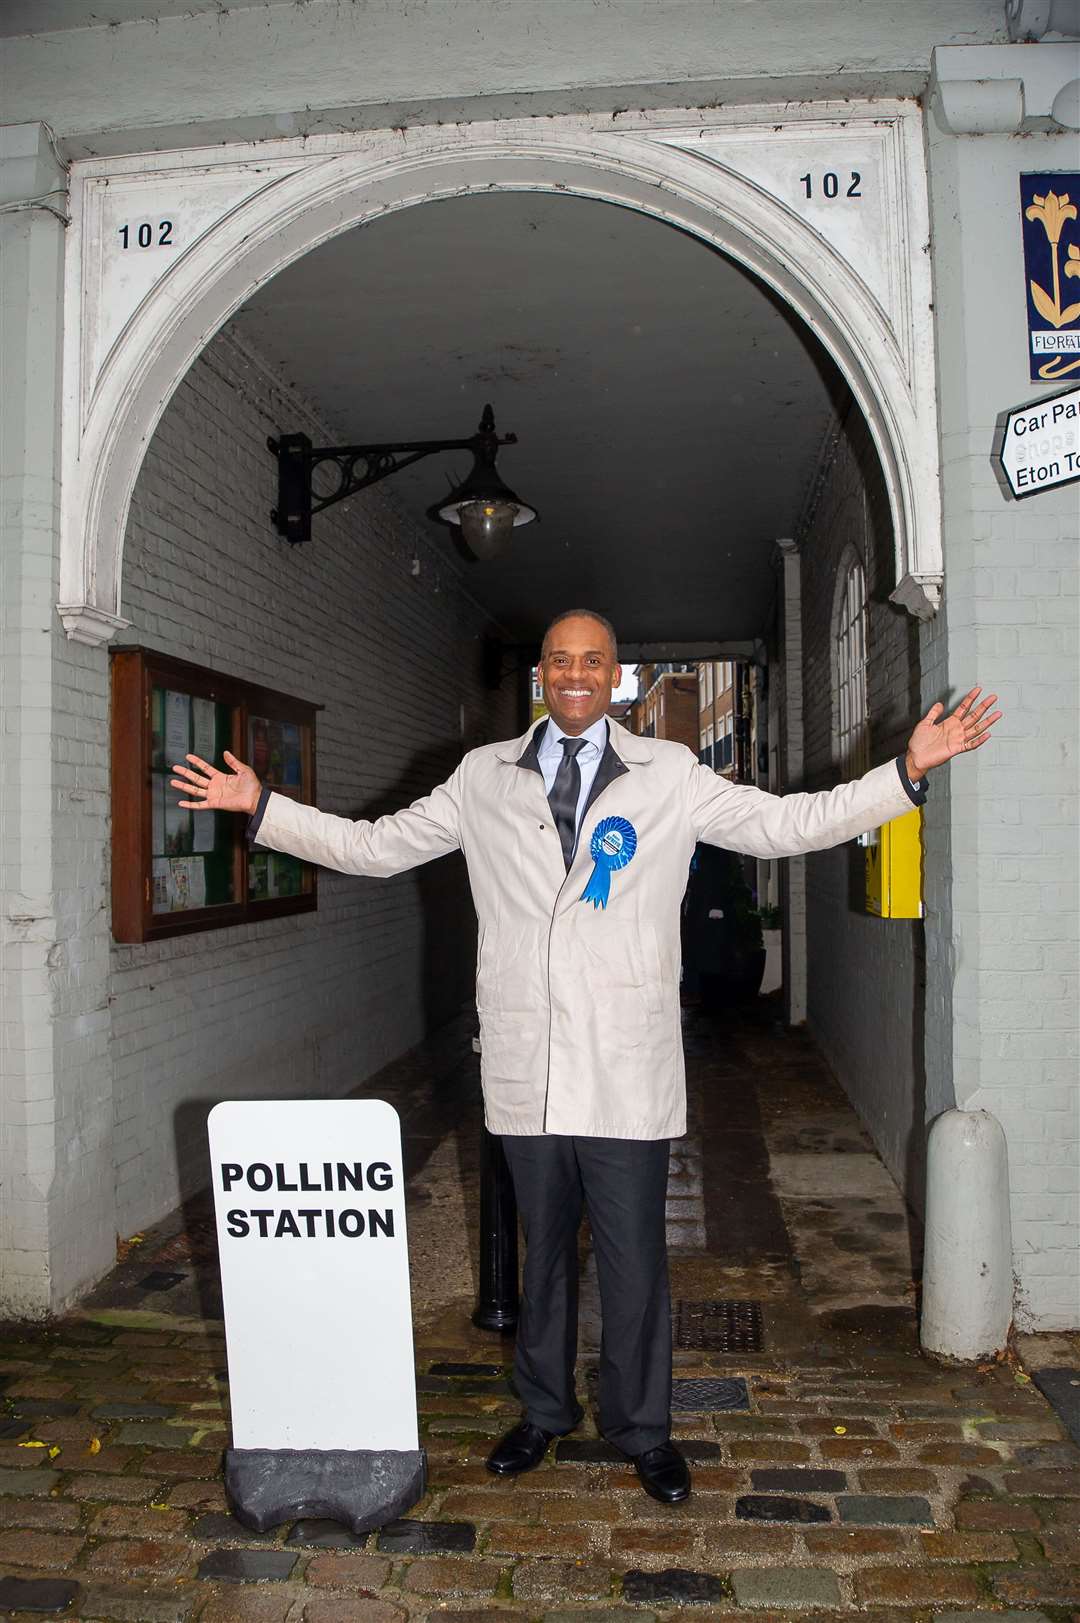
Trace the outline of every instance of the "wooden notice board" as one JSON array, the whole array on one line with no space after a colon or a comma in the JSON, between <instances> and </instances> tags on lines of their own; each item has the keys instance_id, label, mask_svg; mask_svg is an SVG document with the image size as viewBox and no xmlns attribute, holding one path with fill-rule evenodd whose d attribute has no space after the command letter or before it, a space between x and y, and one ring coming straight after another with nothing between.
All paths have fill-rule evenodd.
<instances>
[{"instance_id":1,"label":"wooden notice board","mask_svg":"<svg viewBox=\"0 0 1080 1623\"><path fill-rule=\"evenodd\" d=\"M223 770L225 748L253 767L262 783L303 803L315 803L315 706L271 690L142 648L112 650L112 929L117 942L136 943L314 909L318 905L316 868L293 857L247 847L247 819L234 813L181 811L177 802L185 797L170 787L171 768L191 751Z\"/></svg>"}]
</instances>

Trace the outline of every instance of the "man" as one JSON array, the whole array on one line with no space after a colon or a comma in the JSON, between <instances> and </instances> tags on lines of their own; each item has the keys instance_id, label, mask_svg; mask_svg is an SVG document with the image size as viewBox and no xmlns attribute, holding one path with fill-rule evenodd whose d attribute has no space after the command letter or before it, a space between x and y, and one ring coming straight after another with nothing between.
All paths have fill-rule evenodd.
<instances>
[{"instance_id":1,"label":"man","mask_svg":"<svg viewBox=\"0 0 1080 1623\"><path fill-rule=\"evenodd\" d=\"M370 822L332 816L261 788L254 772L226 751L226 774L191 754L173 782L188 809L233 809L251 814L250 836L259 844L346 872L388 876L459 848L465 853L479 925L477 988L486 1125L503 1139L526 1239L522 1303L515 1358L515 1381L524 1417L497 1445L488 1462L493 1473L510 1477L539 1465L552 1439L573 1430L583 1416L573 1388L577 1332L577 1234L584 1209L590 1218L602 1305L599 1416L603 1434L634 1461L644 1490L662 1502L676 1503L690 1493L690 1471L670 1439L671 1347L665 1227L669 1140L685 1132L685 1091L679 1005L679 909L696 841L768 858L827 848L881 825L924 800L926 771L985 742L997 717L975 688L945 720L940 703L916 726L904 756L828 792L779 797L717 777L680 744L638 738L605 718L620 671L613 628L593 611L573 610L548 626L539 667L548 715L517 740L471 751L446 783L401 812Z\"/></svg>"}]
</instances>

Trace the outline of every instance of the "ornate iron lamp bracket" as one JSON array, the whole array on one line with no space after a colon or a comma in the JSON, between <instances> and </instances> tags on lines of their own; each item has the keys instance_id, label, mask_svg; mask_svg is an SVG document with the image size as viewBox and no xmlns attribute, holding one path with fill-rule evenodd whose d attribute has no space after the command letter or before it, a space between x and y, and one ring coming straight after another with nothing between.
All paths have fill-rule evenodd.
<instances>
[{"instance_id":1,"label":"ornate iron lamp bracket","mask_svg":"<svg viewBox=\"0 0 1080 1623\"><path fill-rule=\"evenodd\" d=\"M492 457L499 446L518 443L516 434L496 435L492 408L486 405L478 431L470 438L327 447L315 447L304 433L284 434L266 441L278 464L278 502L271 515L276 530L293 545L310 539L312 516L422 459L444 451L469 450L476 456L486 450ZM315 495L314 486L316 470L325 470L336 469L336 485Z\"/></svg>"}]
</instances>

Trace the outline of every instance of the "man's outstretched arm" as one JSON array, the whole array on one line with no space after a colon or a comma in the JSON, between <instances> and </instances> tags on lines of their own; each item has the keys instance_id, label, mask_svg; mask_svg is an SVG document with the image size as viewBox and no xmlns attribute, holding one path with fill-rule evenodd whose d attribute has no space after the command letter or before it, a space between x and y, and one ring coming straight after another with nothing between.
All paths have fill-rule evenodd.
<instances>
[{"instance_id":1,"label":"man's outstretched arm","mask_svg":"<svg viewBox=\"0 0 1080 1623\"><path fill-rule=\"evenodd\" d=\"M904 756L868 772L861 778L828 791L777 796L747 785L734 785L703 766L696 768L691 791L691 813L698 839L764 858L796 855L837 845L903 814L926 797L922 787L928 771L985 743L1001 712L990 713L997 696L980 701L980 688L973 688L947 717L942 704L935 704L913 731Z\"/></svg>"},{"instance_id":2,"label":"man's outstretched arm","mask_svg":"<svg viewBox=\"0 0 1080 1623\"><path fill-rule=\"evenodd\" d=\"M373 821L335 816L263 788L253 770L226 750L223 755L229 771L223 772L191 753L186 758L188 765L175 764L172 787L189 796L179 806L195 811L222 810L245 814L253 819L250 836L255 843L338 871L375 876L394 875L460 848L460 767L446 783L403 810Z\"/></svg>"}]
</instances>

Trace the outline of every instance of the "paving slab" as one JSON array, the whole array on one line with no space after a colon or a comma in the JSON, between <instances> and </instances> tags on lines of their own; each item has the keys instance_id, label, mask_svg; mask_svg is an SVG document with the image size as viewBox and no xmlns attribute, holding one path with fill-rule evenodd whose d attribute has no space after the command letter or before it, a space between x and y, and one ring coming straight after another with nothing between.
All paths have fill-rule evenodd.
<instances>
[{"instance_id":1,"label":"paving slab","mask_svg":"<svg viewBox=\"0 0 1080 1623\"><path fill-rule=\"evenodd\" d=\"M276 1537L276 1532L259 1533L252 1530L227 1513L210 1512L196 1518L191 1527L191 1536L197 1540L215 1544L229 1542L247 1545L264 1546L273 1543Z\"/></svg>"},{"instance_id":2,"label":"paving slab","mask_svg":"<svg viewBox=\"0 0 1080 1623\"><path fill-rule=\"evenodd\" d=\"M290 1577L299 1559L295 1553L279 1550L217 1549L208 1554L199 1564L197 1575L199 1579L231 1583L259 1583L284 1581Z\"/></svg>"},{"instance_id":3,"label":"paving slab","mask_svg":"<svg viewBox=\"0 0 1080 1623\"><path fill-rule=\"evenodd\" d=\"M777 1568L734 1570L731 1581L739 1606L753 1608L777 1608L827 1606L839 1606L841 1599L839 1583L833 1573L817 1568Z\"/></svg>"},{"instance_id":4,"label":"paving slab","mask_svg":"<svg viewBox=\"0 0 1080 1623\"><path fill-rule=\"evenodd\" d=\"M21 1497L44 1497L50 1495L59 1478L57 1470L39 1469L0 1469L0 1495L17 1495Z\"/></svg>"},{"instance_id":5,"label":"paving slab","mask_svg":"<svg viewBox=\"0 0 1080 1623\"><path fill-rule=\"evenodd\" d=\"M381 1552L403 1554L470 1552L476 1547L476 1527L469 1522L428 1522L404 1519L385 1525L377 1534L377 1547Z\"/></svg>"},{"instance_id":6,"label":"paving slab","mask_svg":"<svg viewBox=\"0 0 1080 1623\"><path fill-rule=\"evenodd\" d=\"M805 1524L823 1523L833 1520L827 1506L809 1500L779 1495L742 1495L735 1501L736 1518L753 1521L772 1522L791 1522Z\"/></svg>"},{"instance_id":7,"label":"paving slab","mask_svg":"<svg viewBox=\"0 0 1080 1623\"><path fill-rule=\"evenodd\" d=\"M73 1606L80 1594L80 1585L75 1581L64 1579L29 1579L8 1576L0 1579L0 1609L13 1612L59 1615Z\"/></svg>"},{"instance_id":8,"label":"paving slab","mask_svg":"<svg viewBox=\"0 0 1080 1623\"><path fill-rule=\"evenodd\" d=\"M866 1526L933 1526L933 1513L927 1499L917 1496L859 1495L845 1495L836 1499L841 1523Z\"/></svg>"},{"instance_id":9,"label":"paving slab","mask_svg":"<svg viewBox=\"0 0 1080 1623\"><path fill-rule=\"evenodd\" d=\"M100 1404L91 1410L91 1417L96 1420L107 1421L164 1420L172 1417L177 1412L175 1406L142 1402L126 1402L120 1401Z\"/></svg>"},{"instance_id":10,"label":"paving slab","mask_svg":"<svg viewBox=\"0 0 1080 1623\"><path fill-rule=\"evenodd\" d=\"M88 1584L77 1607L79 1618L110 1623L186 1623L202 1598L190 1585L185 1591L177 1592L175 1588L153 1591L142 1585L114 1584Z\"/></svg>"},{"instance_id":11,"label":"paving slab","mask_svg":"<svg viewBox=\"0 0 1080 1623\"><path fill-rule=\"evenodd\" d=\"M722 1601L728 1592L723 1580L714 1575L683 1569L666 1569L655 1574L633 1569L624 1574L622 1587L623 1597L634 1605L643 1602L679 1607L687 1605L716 1604Z\"/></svg>"},{"instance_id":12,"label":"paving slab","mask_svg":"<svg viewBox=\"0 0 1080 1623\"><path fill-rule=\"evenodd\" d=\"M842 1493L848 1486L847 1475L839 1470L809 1467L758 1468L751 1471L751 1484L757 1492L818 1493Z\"/></svg>"},{"instance_id":13,"label":"paving slab","mask_svg":"<svg viewBox=\"0 0 1080 1623\"><path fill-rule=\"evenodd\" d=\"M989 1619L993 1617L993 1623L1049 1623L1046 1613L1036 1610L1004 1610L991 1613L984 1611L956 1611L933 1613L931 1623L989 1623Z\"/></svg>"},{"instance_id":14,"label":"paving slab","mask_svg":"<svg viewBox=\"0 0 1080 1623\"><path fill-rule=\"evenodd\" d=\"M369 1533L355 1534L343 1524L323 1519L310 1519L296 1522L285 1541L287 1547L294 1547L317 1549L361 1549L366 1547L369 1539ZM261 1537L268 1535L255 1535Z\"/></svg>"},{"instance_id":15,"label":"paving slab","mask_svg":"<svg viewBox=\"0 0 1080 1623\"><path fill-rule=\"evenodd\" d=\"M543 1612L544 1623L627 1623L628 1613L621 1608L591 1608L585 1609L560 1609ZM637 1623L656 1623L656 1614L635 1606L633 1617ZM492 1614L483 1614L486 1618Z\"/></svg>"}]
</instances>

